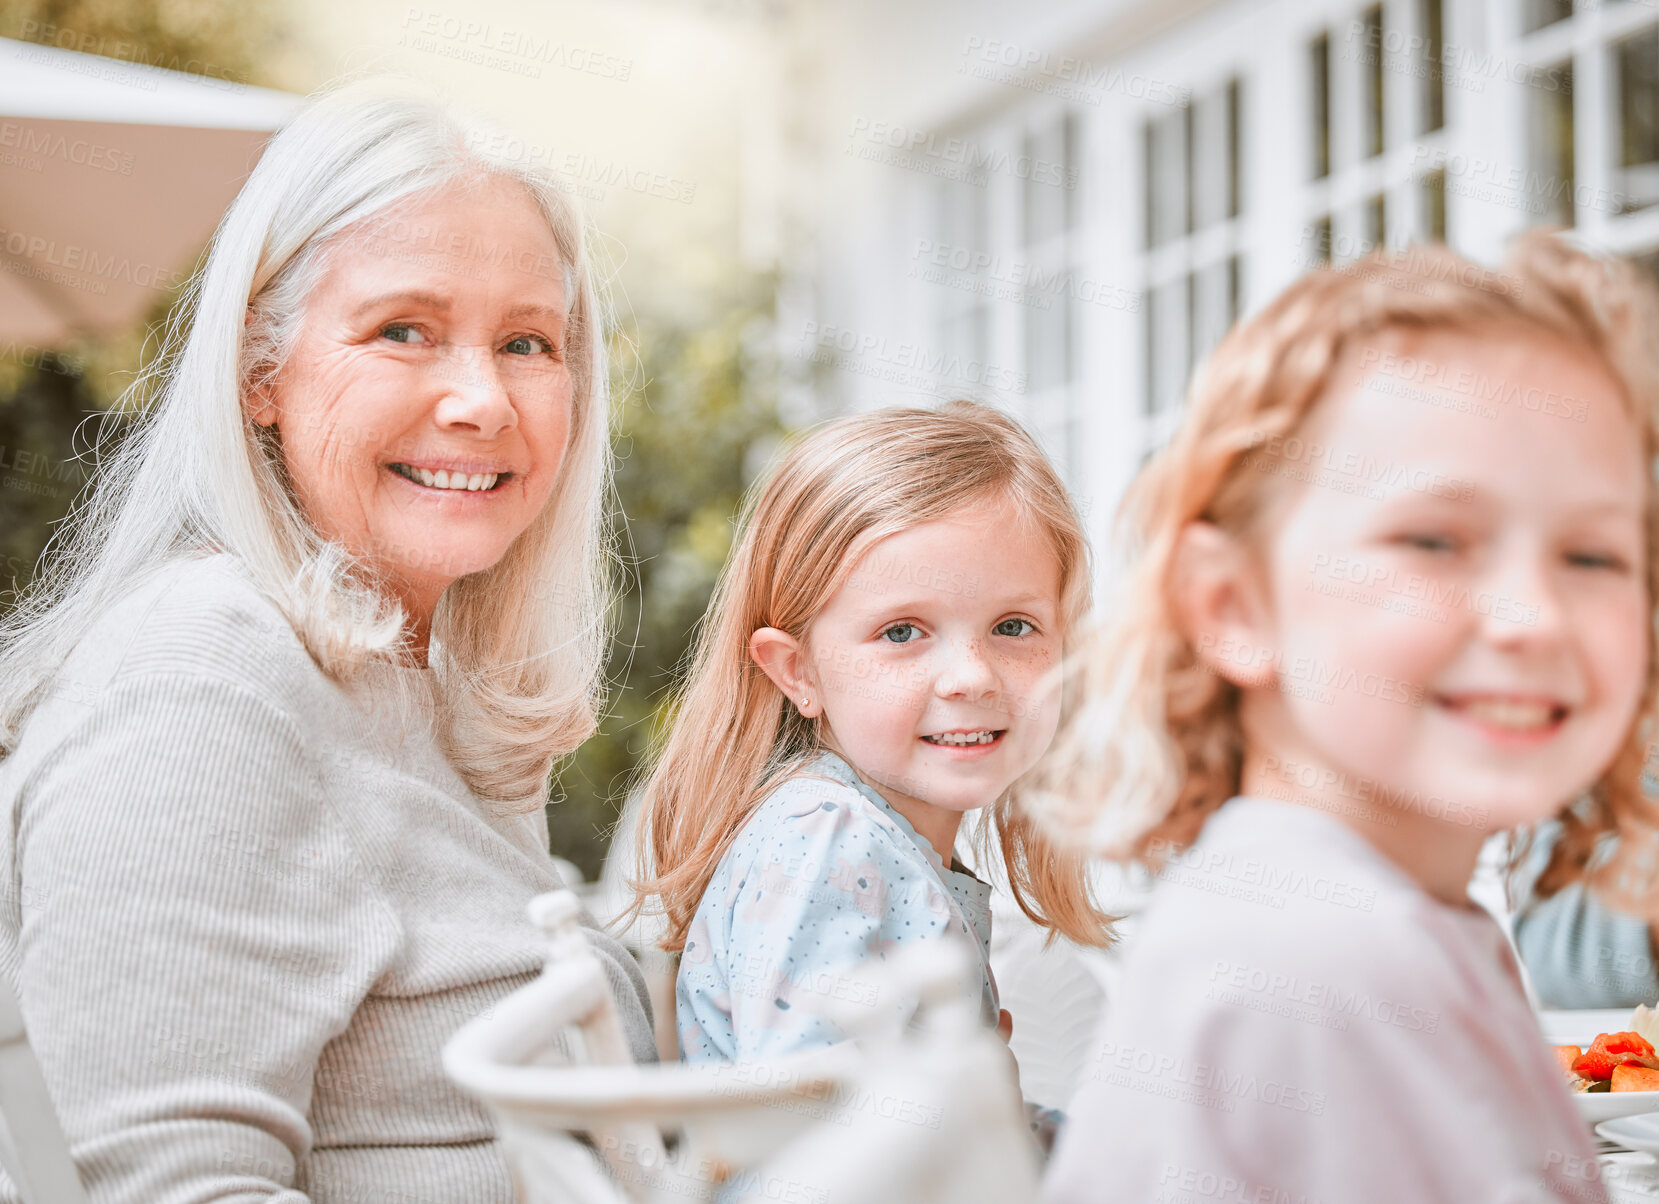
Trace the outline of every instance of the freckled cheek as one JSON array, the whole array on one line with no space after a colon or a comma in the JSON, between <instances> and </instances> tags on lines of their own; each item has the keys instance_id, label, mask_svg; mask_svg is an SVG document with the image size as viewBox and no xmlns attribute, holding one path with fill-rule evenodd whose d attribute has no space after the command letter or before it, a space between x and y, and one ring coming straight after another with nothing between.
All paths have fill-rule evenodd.
<instances>
[{"instance_id":1,"label":"freckled cheek","mask_svg":"<svg viewBox=\"0 0 1659 1204\"><path fill-rule=\"evenodd\" d=\"M816 658L817 679L826 694L846 699L864 709L893 705L903 697L902 680L894 676L893 667L866 653L845 649L838 649L833 652L826 650Z\"/></svg>"}]
</instances>

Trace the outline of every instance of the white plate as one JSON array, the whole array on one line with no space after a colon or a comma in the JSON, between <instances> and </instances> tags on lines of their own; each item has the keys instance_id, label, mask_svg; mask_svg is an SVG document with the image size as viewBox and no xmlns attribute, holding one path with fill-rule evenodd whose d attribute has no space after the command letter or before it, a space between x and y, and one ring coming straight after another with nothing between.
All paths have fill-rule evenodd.
<instances>
[{"instance_id":1,"label":"white plate","mask_svg":"<svg viewBox=\"0 0 1659 1204\"><path fill-rule=\"evenodd\" d=\"M1600 1123L1595 1126L1597 1133L1606 1138L1659 1159L1659 1114L1629 1116Z\"/></svg>"},{"instance_id":2,"label":"white plate","mask_svg":"<svg viewBox=\"0 0 1659 1204\"><path fill-rule=\"evenodd\" d=\"M1570 1044L1588 1048L1597 1034L1628 1031L1632 1009L1540 1011L1536 1016L1546 1041L1550 1045ZM1582 1118L1591 1125L1640 1114L1659 1112L1659 1091L1647 1092L1621 1092L1573 1093L1572 1098Z\"/></svg>"},{"instance_id":3,"label":"white plate","mask_svg":"<svg viewBox=\"0 0 1659 1204\"><path fill-rule=\"evenodd\" d=\"M1659 1091L1640 1092L1616 1092L1574 1093L1572 1097L1582 1119L1592 1125L1650 1113L1659 1113Z\"/></svg>"}]
</instances>

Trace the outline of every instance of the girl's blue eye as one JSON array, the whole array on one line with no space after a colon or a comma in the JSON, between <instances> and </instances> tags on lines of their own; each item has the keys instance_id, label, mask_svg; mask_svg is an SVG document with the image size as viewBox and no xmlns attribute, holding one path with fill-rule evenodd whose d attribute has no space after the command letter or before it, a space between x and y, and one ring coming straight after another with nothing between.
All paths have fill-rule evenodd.
<instances>
[{"instance_id":1,"label":"girl's blue eye","mask_svg":"<svg viewBox=\"0 0 1659 1204\"><path fill-rule=\"evenodd\" d=\"M906 623L901 623L889 628L882 633L883 637L894 643L899 644L910 642L913 638L918 629L912 624Z\"/></svg>"},{"instance_id":2,"label":"girl's blue eye","mask_svg":"<svg viewBox=\"0 0 1659 1204\"><path fill-rule=\"evenodd\" d=\"M995 634L1006 636L1020 636L1026 633L1018 629L1018 625L1023 624L1032 631L1036 630L1035 625L1022 618L1010 618L1000 622L992 629ZM1007 630L1013 625L1014 630Z\"/></svg>"}]
</instances>

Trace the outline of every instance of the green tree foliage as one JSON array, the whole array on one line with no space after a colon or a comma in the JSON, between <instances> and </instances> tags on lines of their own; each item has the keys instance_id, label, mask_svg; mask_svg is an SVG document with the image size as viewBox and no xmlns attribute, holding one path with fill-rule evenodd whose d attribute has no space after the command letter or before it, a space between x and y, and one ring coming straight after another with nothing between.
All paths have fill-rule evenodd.
<instances>
[{"instance_id":1,"label":"green tree foliage","mask_svg":"<svg viewBox=\"0 0 1659 1204\"><path fill-rule=\"evenodd\" d=\"M39 43L155 67L250 84L269 84L258 66L286 35L279 9L271 0L88 0L3 0L0 4L0 36Z\"/></svg>"},{"instance_id":2,"label":"green tree foliage","mask_svg":"<svg viewBox=\"0 0 1659 1204\"><path fill-rule=\"evenodd\" d=\"M765 344L764 282L755 282L719 316L691 327L667 319L637 318L617 335L617 490L622 511L613 524L622 567L609 676L613 686L610 707L598 733L564 764L549 814L553 850L575 862L591 880L598 873L615 819L659 725L729 546L745 486L782 437L768 367L753 349Z\"/></svg>"}]
</instances>

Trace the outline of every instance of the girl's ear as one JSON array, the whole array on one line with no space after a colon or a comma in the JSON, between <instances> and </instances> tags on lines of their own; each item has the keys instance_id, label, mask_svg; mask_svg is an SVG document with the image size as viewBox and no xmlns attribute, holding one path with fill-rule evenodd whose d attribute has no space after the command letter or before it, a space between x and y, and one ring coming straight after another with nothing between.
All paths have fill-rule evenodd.
<instances>
[{"instance_id":1,"label":"girl's ear","mask_svg":"<svg viewBox=\"0 0 1659 1204\"><path fill-rule=\"evenodd\" d=\"M1181 629L1190 641L1200 661L1213 672L1241 688L1266 688L1274 685L1277 649L1270 607L1260 575L1242 543L1231 534L1208 522L1191 522L1181 530L1173 558L1169 597Z\"/></svg>"},{"instance_id":2,"label":"girl's ear","mask_svg":"<svg viewBox=\"0 0 1659 1204\"><path fill-rule=\"evenodd\" d=\"M764 626L751 635L748 645L749 655L783 693L790 704L796 707L804 717L810 718L821 712L823 701L816 683L812 678L807 657L798 640L784 631Z\"/></svg>"}]
</instances>

